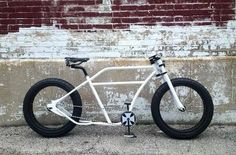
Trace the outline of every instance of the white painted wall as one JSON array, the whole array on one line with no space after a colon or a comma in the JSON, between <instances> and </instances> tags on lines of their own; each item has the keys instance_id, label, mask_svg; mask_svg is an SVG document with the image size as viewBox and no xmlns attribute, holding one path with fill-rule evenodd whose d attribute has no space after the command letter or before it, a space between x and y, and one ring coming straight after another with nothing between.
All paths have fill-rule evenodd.
<instances>
[{"instance_id":1,"label":"white painted wall","mask_svg":"<svg viewBox=\"0 0 236 155\"><path fill-rule=\"evenodd\" d=\"M61 58L68 56L101 58L116 57L146 57L152 53L161 52L166 56L180 57L185 56L217 56L236 55L236 22L231 20L226 28L221 28L214 26L189 26L183 27L175 26L171 27L159 26L145 27L147 26L131 26L130 31L119 30L115 31L110 30L106 30L95 32L78 32L61 29L58 29L52 26L51 27L43 26L41 27L21 28L19 32L14 33L10 33L6 35L0 35L0 58Z\"/></svg>"}]
</instances>

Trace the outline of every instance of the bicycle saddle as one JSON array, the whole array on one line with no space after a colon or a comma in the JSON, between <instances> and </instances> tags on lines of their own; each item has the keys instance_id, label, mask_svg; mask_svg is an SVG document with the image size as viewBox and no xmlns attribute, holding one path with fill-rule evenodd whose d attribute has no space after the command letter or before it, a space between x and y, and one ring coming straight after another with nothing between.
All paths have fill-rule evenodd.
<instances>
[{"instance_id":1,"label":"bicycle saddle","mask_svg":"<svg viewBox=\"0 0 236 155\"><path fill-rule=\"evenodd\" d=\"M79 58L69 57L65 57L66 60L73 63L79 62L83 63L81 62L86 62L90 59L88 58Z\"/></svg>"}]
</instances>

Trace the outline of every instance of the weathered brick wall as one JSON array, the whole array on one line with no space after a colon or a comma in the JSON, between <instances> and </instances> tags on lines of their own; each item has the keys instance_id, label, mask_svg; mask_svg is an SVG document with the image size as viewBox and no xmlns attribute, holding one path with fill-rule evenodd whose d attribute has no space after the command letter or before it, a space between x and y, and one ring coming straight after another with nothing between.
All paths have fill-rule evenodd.
<instances>
[{"instance_id":1,"label":"weathered brick wall","mask_svg":"<svg viewBox=\"0 0 236 155\"><path fill-rule=\"evenodd\" d=\"M236 26L235 17L235 0L142 0L0 0L0 57L5 58L61 58L67 55L97 57L144 57L147 53L160 51L169 56L200 56L235 55L235 42L236 36L235 30Z\"/></svg>"},{"instance_id":2,"label":"weathered brick wall","mask_svg":"<svg viewBox=\"0 0 236 155\"><path fill-rule=\"evenodd\" d=\"M70 29L82 31L84 30L99 29L129 29L130 25L134 24L137 25L154 25L158 24L166 26L181 25L179 26L194 25L208 25L225 26L229 20L233 20L235 16L234 17L235 0L153 0L75 0L10 0L4 1L4 0L0 2L1 20L0 19L1 28L0 33L3 34L10 32L18 32L19 28L45 25L52 26L55 22L55 26L64 29Z\"/></svg>"}]
</instances>

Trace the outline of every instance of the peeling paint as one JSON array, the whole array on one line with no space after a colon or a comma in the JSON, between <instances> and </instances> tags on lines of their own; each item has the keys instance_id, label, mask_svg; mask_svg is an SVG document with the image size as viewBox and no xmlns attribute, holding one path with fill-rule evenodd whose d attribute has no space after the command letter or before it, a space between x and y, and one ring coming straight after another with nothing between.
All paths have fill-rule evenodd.
<instances>
[{"instance_id":1,"label":"peeling paint","mask_svg":"<svg viewBox=\"0 0 236 155\"><path fill-rule=\"evenodd\" d=\"M226 88L225 82L221 82L219 81L215 83L214 83L213 87L213 91L212 93L214 104L216 105L229 104L230 102L229 96L227 95L224 94L228 92L222 91L222 88L224 91L225 86Z\"/></svg>"},{"instance_id":2,"label":"peeling paint","mask_svg":"<svg viewBox=\"0 0 236 155\"><path fill-rule=\"evenodd\" d=\"M7 111L7 107L2 105L1 107L0 105L0 116L3 115L5 115Z\"/></svg>"},{"instance_id":3,"label":"peeling paint","mask_svg":"<svg viewBox=\"0 0 236 155\"><path fill-rule=\"evenodd\" d=\"M0 49L0 55L4 58L61 58L66 56L89 57L97 58L120 57L146 57L148 53L154 52L161 52L166 56L177 56L181 57L192 56L196 56L227 55L234 50L236 43L236 29L233 28L235 21L231 21L228 28L220 29L214 26L200 26L182 27L174 26L172 27L158 26L147 27L134 25L130 27L130 31L118 31L107 30L92 32L77 32L66 30L60 30L52 26L48 26L25 28L21 28L18 33L8 34L0 37L1 46ZM95 22L107 22L103 19L96 18Z\"/></svg>"}]
</instances>

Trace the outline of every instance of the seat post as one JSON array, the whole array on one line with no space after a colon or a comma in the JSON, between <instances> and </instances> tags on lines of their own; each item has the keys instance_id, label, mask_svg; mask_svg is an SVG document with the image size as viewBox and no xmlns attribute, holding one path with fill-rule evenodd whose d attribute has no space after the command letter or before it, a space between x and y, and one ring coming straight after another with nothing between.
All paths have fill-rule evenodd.
<instances>
[{"instance_id":1,"label":"seat post","mask_svg":"<svg viewBox=\"0 0 236 155\"><path fill-rule=\"evenodd\" d=\"M77 65L72 65L69 67L77 69L81 69L86 77L88 74L84 67Z\"/></svg>"}]
</instances>

